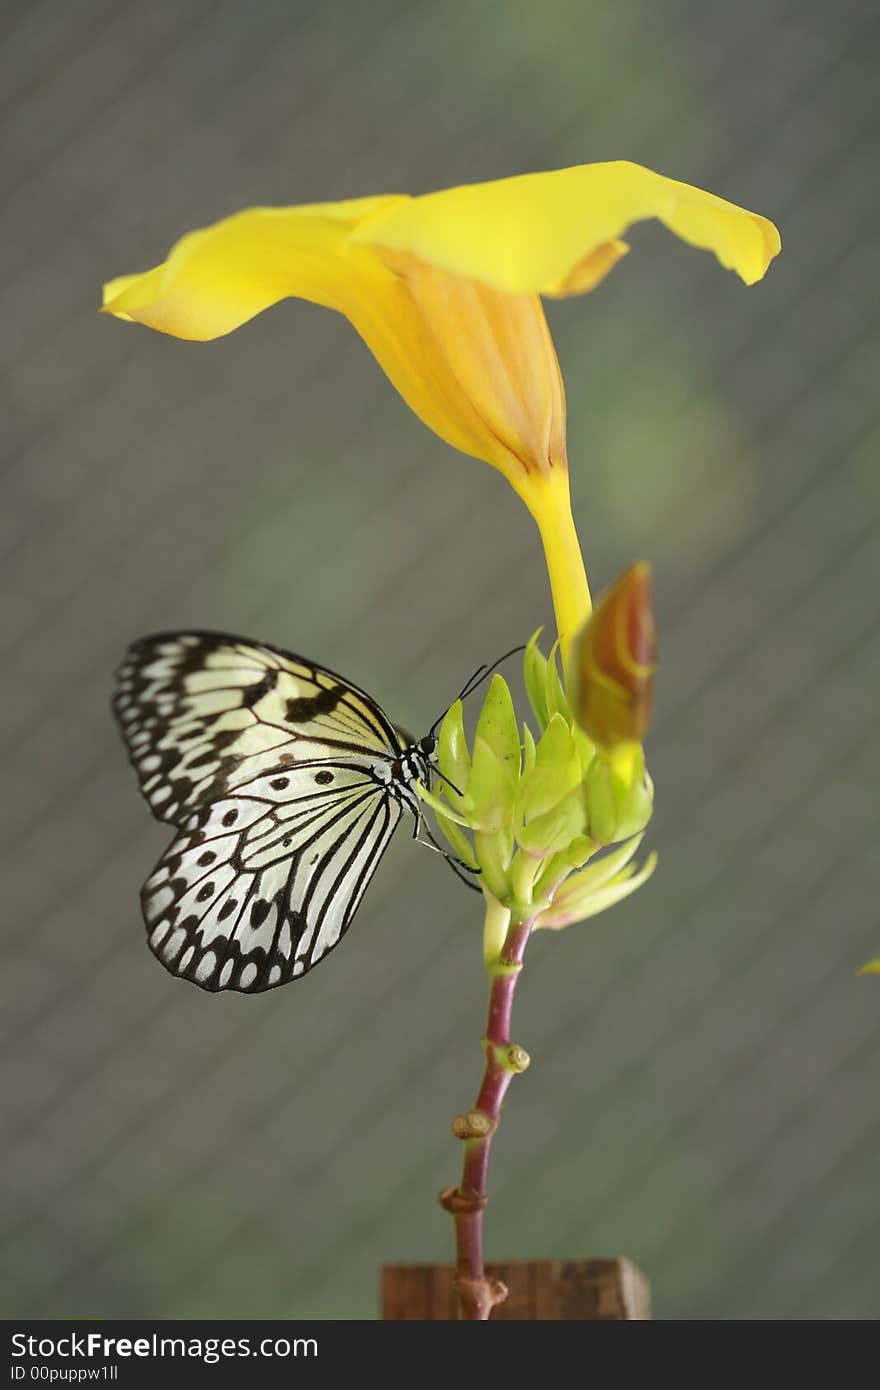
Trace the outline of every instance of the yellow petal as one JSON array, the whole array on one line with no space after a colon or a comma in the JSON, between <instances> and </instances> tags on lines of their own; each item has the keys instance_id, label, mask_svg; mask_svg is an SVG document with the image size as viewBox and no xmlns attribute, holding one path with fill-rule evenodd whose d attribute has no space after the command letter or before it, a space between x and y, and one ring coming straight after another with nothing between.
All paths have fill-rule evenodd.
<instances>
[{"instance_id":1,"label":"yellow petal","mask_svg":"<svg viewBox=\"0 0 880 1390\"><path fill-rule=\"evenodd\" d=\"M395 324L389 327L387 312L381 324L353 320L402 394L416 410L439 433L449 438L449 418L442 428L438 408L470 431L471 443L458 446L500 467L520 493L531 475L565 467L565 402L561 374L543 308L537 295L510 296L447 273L406 254L381 251L383 261L397 276L397 301L393 308ZM411 325L405 341L400 333L404 323ZM380 332L386 340L381 351L377 342Z\"/></svg>"},{"instance_id":2,"label":"yellow petal","mask_svg":"<svg viewBox=\"0 0 880 1390\"><path fill-rule=\"evenodd\" d=\"M601 282L619 260L629 252L629 246L621 240L615 240L602 244L590 252L579 262L559 281L543 290L544 295L555 298L562 298L592 290Z\"/></svg>"},{"instance_id":3,"label":"yellow petal","mask_svg":"<svg viewBox=\"0 0 880 1390\"><path fill-rule=\"evenodd\" d=\"M347 246L348 235L359 219L400 200L396 195L329 204L286 208L252 208L182 237L174 246L164 264L142 275L119 277L105 287L103 309L108 313L131 319L182 339L206 341L226 334L285 297L296 296L345 311L339 295L347 278L389 278L377 256L367 248Z\"/></svg>"},{"instance_id":4,"label":"yellow petal","mask_svg":"<svg viewBox=\"0 0 880 1390\"><path fill-rule=\"evenodd\" d=\"M565 466L565 404L560 370L541 303L537 295L512 296L446 273L411 256L353 241L352 231L405 199L396 196L284 209L254 208L181 238L163 265L141 275L120 277L105 287L104 311L181 338L204 341L226 334L285 297L299 296L339 311L352 322L402 396L423 421L450 444L501 469L519 492L531 473Z\"/></svg>"},{"instance_id":5,"label":"yellow petal","mask_svg":"<svg viewBox=\"0 0 880 1390\"><path fill-rule=\"evenodd\" d=\"M353 233L356 240L404 250L449 271L511 293L563 293L562 285L596 253L613 265L609 251L632 224L655 217L688 243L714 252L720 262L750 284L760 279L781 247L778 231L770 221L702 190L668 178L628 161L584 165L454 188L399 202L381 209ZM574 291L585 288L574 276Z\"/></svg>"}]
</instances>

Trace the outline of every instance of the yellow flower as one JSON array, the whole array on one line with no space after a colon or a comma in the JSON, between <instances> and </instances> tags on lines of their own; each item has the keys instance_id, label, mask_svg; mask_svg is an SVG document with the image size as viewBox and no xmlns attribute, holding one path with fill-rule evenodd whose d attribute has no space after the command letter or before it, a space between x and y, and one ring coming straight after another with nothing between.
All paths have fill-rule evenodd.
<instances>
[{"instance_id":1,"label":"yellow flower","mask_svg":"<svg viewBox=\"0 0 880 1390\"><path fill-rule=\"evenodd\" d=\"M628 249L620 238L631 224L653 216L689 244L708 250L749 284L761 278L781 244L774 224L708 193L627 162L612 162L532 174L414 197L389 195L329 204L245 210L179 240L163 264L143 274L121 277L104 286L104 311L178 337L205 341L226 334L285 297L298 296L340 311L357 329L400 394L427 425L454 447L498 467L528 506L539 526L546 554L560 636L565 646L590 613L589 591L570 509L565 438L565 398L559 367L540 297L578 294L596 286Z\"/></svg>"}]
</instances>

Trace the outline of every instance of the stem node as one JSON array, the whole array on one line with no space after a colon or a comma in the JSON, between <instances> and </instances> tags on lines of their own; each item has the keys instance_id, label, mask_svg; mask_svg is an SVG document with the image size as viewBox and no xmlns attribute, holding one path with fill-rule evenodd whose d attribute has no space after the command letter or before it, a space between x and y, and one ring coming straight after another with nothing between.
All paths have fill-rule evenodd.
<instances>
[{"instance_id":1,"label":"stem node","mask_svg":"<svg viewBox=\"0 0 880 1390\"><path fill-rule=\"evenodd\" d=\"M502 956L493 966L491 972L492 977L508 978L517 976L522 969L522 962L514 960L507 960Z\"/></svg>"},{"instance_id":2,"label":"stem node","mask_svg":"<svg viewBox=\"0 0 880 1390\"><path fill-rule=\"evenodd\" d=\"M508 1068L516 1074L521 1074L529 1067L531 1059L527 1051L519 1045L512 1044L507 1048L506 1057Z\"/></svg>"},{"instance_id":3,"label":"stem node","mask_svg":"<svg viewBox=\"0 0 880 1390\"><path fill-rule=\"evenodd\" d=\"M455 1216L460 1215L471 1215L483 1212L488 1202L488 1197L483 1194L461 1192L457 1187L447 1187L440 1192L438 1199L441 1206Z\"/></svg>"},{"instance_id":4,"label":"stem node","mask_svg":"<svg viewBox=\"0 0 880 1390\"><path fill-rule=\"evenodd\" d=\"M531 1059L527 1051L519 1045L511 1043L505 1044L499 1044L491 1041L487 1038L482 1038L482 1047L488 1063L493 1063L502 1070L514 1074L521 1074L529 1067Z\"/></svg>"},{"instance_id":5,"label":"stem node","mask_svg":"<svg viewBox=\"0 0 880 1390\"><path fill-rule=\"evenodd\" d=\"M477 1109L472 1109L464 1115L458 1115L452 1123L452 1131L455 1137L464 1140L484 1139L495 1131L498 1120Z\"/></svg>"},{"instance_id":6,"label":"stem node","mask_svg":"<svg viewBox=\"0 0 880 1390\"><path fill-rule=\"evenodd\" d=\"M508 1294L508 1287L500 1280L489 1278L484 1275L478 1279L474 1279L458 1273L453 1280L462 1308L462 1316L472 1320L487 1320L493 1307L505 1300Z\"/></svg>"}]
</instances>

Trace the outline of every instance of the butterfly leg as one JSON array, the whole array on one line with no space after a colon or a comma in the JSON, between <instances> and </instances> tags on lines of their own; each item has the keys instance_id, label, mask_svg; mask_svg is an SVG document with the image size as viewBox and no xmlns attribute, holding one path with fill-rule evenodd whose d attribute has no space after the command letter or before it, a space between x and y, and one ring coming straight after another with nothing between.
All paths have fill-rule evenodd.
<instances>
[{"instance_id":1,"label":"butterfly leg","mask_svg":"<svg viewBox=\"0 0 880 1390\"><path fill-rule=\"evenodd\" d=\"M480 874L480 869L474 869L458 856L452 854L437 842L422 812L422 803L415 794L408 788L397 791L398 797L414 817L413 839L418 843L442 855L453 871L467 886L475 891L481 891L477 884L464 874ZM428 839L421 838L420 832L424 826Z\"/></svg>"},{"instance_id":2,"label":"butterfly leg","mask_svg":"<svg viewBox=\"0 0 880 1390\"><path fill-rule=\"evenodd\" d=\"M420 844L442 855L458 878L474 891L481 891L479 885L466 875L479 875L480 870L473 868L458 856L452 854L436 841L427 822L420 817L415 824L413 838ZM422 824L428 837L427 841L421 838L419 834Z\"/></svg>"},{"instance_id":3,"label":"butterfly leg","mask_svg":"<svg viewBox=\"0 0 880 1390\"><path fill-rule=\"evenodd\" d=\"M473 869L463 861L436 847L443 856L456 877L470 889L479 893L483 892L480 885L467 875L472 874L479 875L481 871L477 869ZM433 848L434 846L427 846Z\"/></svg>"}]
</instances>

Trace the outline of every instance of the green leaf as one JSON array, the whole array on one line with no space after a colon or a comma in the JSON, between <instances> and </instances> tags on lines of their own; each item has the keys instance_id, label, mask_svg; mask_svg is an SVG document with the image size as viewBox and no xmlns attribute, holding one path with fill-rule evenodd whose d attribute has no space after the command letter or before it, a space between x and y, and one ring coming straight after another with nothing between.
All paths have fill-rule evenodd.
<instances>
[{"instance_id":1,"label":"green leaf","mask_svg":"<svg viewBox=\"0 0 880 1390\"><path fill-rule=\"evenodd\" d=\"M517 779L520 771L520 745L517 720L509 687L502 676L496 673L493 677L483 703L474 738L480 738L491 748L499 762L507 766Z\"/></svg>"},{"instance_id":2,"label":"green leaf","mask_svg":"<svg viewBox=\"0 0 880 1390\"><path fill-rule=\"evenodd\" d=\"M596 745L579 725L574 720L571 725L571 730L581 769L581 776L584 777L596 753Z\"/></svg>"},{"instance_id":3,"label":"green leaf","mask_svg":"<svg viewBox=\"0 0 880 1390\"><path fill-rule=\"evenodd\" d=\"M466 828L471 828L469 820L443 803L421 783L416 783L416 791L419 799L433 811L435 815L447 818Z\"/></svg>"},{"instance_id":4,"label":"green leaf","mask_svg":"<svg viewBox=\"0 0 880 1390\"><path fill-rule=\"evenodd\" d=\"M552 856L544 863L540 877L535 885L535 895L539 897L553 896L560 884L575 870L580 869L596 852L596 846L589 836L583 835L575 838L568 847Z\"/></svg>"},{"instance_id":5,"label":"green leaf","mask_svg":"<svg viewBox=\"0 0 880 1390\"><path fill-rule=\"evenodd\" d=\"M637 873L630 864L600 888L578 894L569 895L567 883L537 923L538 927L560 928L595 916L635 892L652 876L657 863L657 854L652 853Z\"/></svg>"},{"instance_id":6,"label":"green leaf","mask_svg":"<svg viewBox=\"0 0 880 1390\"><path fill-rule=\"evenodd\" d=\"M462 702L458 699L445 714L439 731L437 760L439 769L461 794L466 794L471 765L463 723ZM445 782L444 793L451 804L460 810L462 797Z\"/></svg>"},{"instance_id":7,"label":"green leaf","mask_svg":"<svg viewBox=\"0 0 880 1390\"><path fill-rule=\"evenodd\" d=\"M561 714L554 713L536 748L536 769L560 770L576 760L574 744L569 724Z\"/></svg>"},{"instance_id":8,"label":"green leaf","mask_svg":"<svg viewBox=\"0 0 880 1390\"><path fill-rule=\"evenodd\" d=\"M482 876L482 882L492 895L503 905L507 905L511 892L509 869L513 851L512 835L506 829L494 833L476 832L474 836L474 848Z\"/></svg>"},{"instance_id":9,"label":"green leaf","mask_svg":"<svg viewBox=\"0 0 880 1390\"><path fill-rule=\"evenodd\" d=\"M528 774L534 768L536 760L536 747L534 738L528 725L523 723L523 775Z\"/></svg>"},{"instance_id":10,"label":"green leaf","mask_svg":"<svg viewBox=\"0 0 880 1390\"><path fill-rule=\"evenodd\" d=\"M611 784L611 772L607 760L597 755L589 767L583 784L585 797L588 833L597 844L603 846L612 843L616 837L617 821L617 810Z\"/></svg>"},{"instance_id":11,"label":"green leaf","mask_svg":"<svg viewBox=\"0 0 880 1390\"><path fill-rule=\"evenodd\" d=\"M517 839L522 848L531 854L552 854L569 848L575 839L584 835L586 828L586 813L580 782L560 801L544 814L534 817L517 828Z\"/></svg>"},{"instance_id":12,"label":"green leaf","mask_svg":"<svg viewBox=\"0 0 880 1390\"><path fill-rule=\"evenodd\" d=\"M520 782L516 813L518 820L544 814L564 798L581 779L580 766L569 726L561 715L554 714L535 749L535 766Z\"/></svg>"},{"instance_id":13,"label":"green leaf","mask_svg":"<svg viewBox=\"0 0 880 1390\"><path fill-rule=\"evenodd\" d=\"M616 849L604 854L569 877L562 888L560 896L567 900L570 896L586 895L600 889L625 870L636 854L644 839L644 835L638 835Z\"/></svg>"},{"instance_id":14,"label":"green leaf","mask_svg":"<svg viewBox=\"0 0 880 1390\"><path fill-rule=\"evenodd\" d=\"M653 813L653 783L644 769L644 758L641 748L632 743L628 756L623 761L599 751L591 764L584 780L589 832L599 845L604 845L625 841L644 830Z\"/></svg>"},{"instance_id":15,"label":"green leaf","mask_svg":"<svg viewBox=\"0 0 880 1390\"><path fill-rule=\"evenodd\" d=\"M573 721L571 710L558 672L557 657L559 644L557 640L552 649L546 663L545 674L545 700L549 719L555 714L561 715L570 726Z\"/></svg>"},{"instance_id":16,"label":"green leaf","mask_svg":"<svg viewBox=\"0 0 880 1390\"><path fill-rule=\"evenodd\" d=\"M549 718L546 697L546 660L537 645L541 629L539 628L533 635L525 649L523 666L525 686L540 732L546 727Z\"/></svg>"},{"instance_id":17,"label":"green leaf","mask_svg":"<svg viewBox=\"0 0 880 1390\"><path fill-rule=\"evenodd\" d=\"M478 866L474 850L470 841L456 822L443 814L435 812L438 827L456 854L472 869L476 870Z\"/></svg>"},{"instance_id":18,"label":"green leaf","mask_svg":"<svg viewBox=\"0 0 880 1390\"><path fill-rule=\"evenodd\" d=\"M642 770L642 778L628 785L619 781L612 763L611 783L617 814L617 823L614 837L615 841L623 841L644 830L651 818L653 811L653 785L650 778L644 772L644 762L642 757L639 764Z\"/></svg>"},{"instance_id":19,"label":"green leaf","mask_svg":"<svg viewBox=\"0 0 880 1390\"><path fill-rule=\"evenodd\" d=\"M517 784L516 774L508 763L501 761L491 746L479 734L475 735L472 767L464 809L472 825L484 831L494 831L512 822Z\"/></svg>"},{"instance_id":20,"label":"green leaf","mask_svg":"<svg viewBox=\"0 0 880 1390\"><path fill-rule=\"evenodd\" d=\"M533 889L535 881L542 867L542 860L519 849L515 853L511 862L510 879L512 892L519 907L532 905L534 901Z\"/></svg>"}]
</instances>

